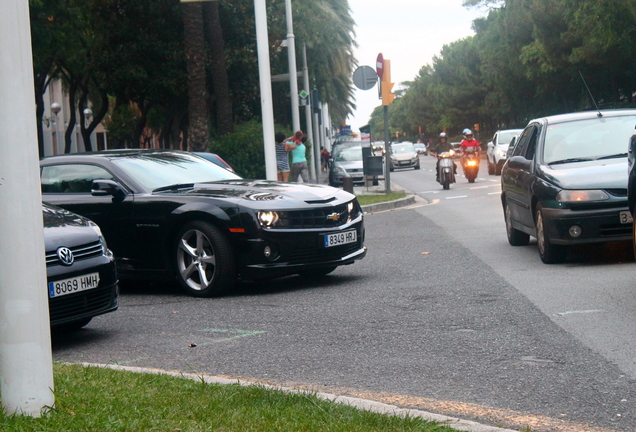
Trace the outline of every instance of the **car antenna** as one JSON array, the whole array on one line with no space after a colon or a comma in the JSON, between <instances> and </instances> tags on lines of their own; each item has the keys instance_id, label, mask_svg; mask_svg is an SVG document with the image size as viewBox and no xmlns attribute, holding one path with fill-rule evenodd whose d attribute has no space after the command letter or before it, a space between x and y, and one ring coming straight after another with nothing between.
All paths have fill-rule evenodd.
<instances>
[{"instance_id":1,"label":"car antenna","mask_svg":"<svg viewBox=\"0 0 636 432\"><path fill-rule=\"evenodd\" d=\"M597 111L598 111L597 115L599 118L603 116L586 82L580 70L579 69L579 74L592 101Z\"/></svg>"}]
</instances>

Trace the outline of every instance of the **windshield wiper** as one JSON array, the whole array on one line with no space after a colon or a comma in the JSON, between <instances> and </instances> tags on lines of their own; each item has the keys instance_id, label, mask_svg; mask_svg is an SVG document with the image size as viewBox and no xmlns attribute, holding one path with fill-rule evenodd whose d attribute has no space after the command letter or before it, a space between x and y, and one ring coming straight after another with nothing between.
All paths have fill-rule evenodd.
<instances>
[{"instance_id":1,"label":"windshield wiper","mask_svg":"<svg viewBox=\"0 0 636 432\"><path fill-rule=\"evenodd\" d=\"M606 159L618 158L622 157L626 157L629 155L626 153L621 153L617 154L604 156L597 158L597 160Z\"/></svg>"},{"instance_id":2,"label":"windshield wiper","mask_svg":"<svg viewBox=\"0 0 636 432\"><path fill-rule=\"evenodd\" d=\"M194 183L189 183L185 184L177 184L161 187L153 190L153 192L158 192L174 190L192 188L194 185Z\"/></svg>"},{"instance_id":3,"label":"windshield wiper","mask_svg":"<svg viewBox=\"0 0 636 432\"><path fill-rule=\"evenodd\" d=\"M556 160L558 161L549 162L547 165L549 166L557 164L563 164L577 162L583 162L597 160L593 158L568 158L570 159Z\"/></svg>"}]
</instances>

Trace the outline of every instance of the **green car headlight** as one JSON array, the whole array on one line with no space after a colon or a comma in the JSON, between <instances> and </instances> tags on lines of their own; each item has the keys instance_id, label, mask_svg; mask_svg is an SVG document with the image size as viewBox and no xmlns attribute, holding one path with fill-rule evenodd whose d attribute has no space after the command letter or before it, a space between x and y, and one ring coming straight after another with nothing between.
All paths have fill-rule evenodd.
<instances>
[{"instance_id":1,"label":"green car headlight","mask_svg":"<svg viewBox=\"0 0 636 432\"><path fill-rule=\"evenodd\" d=\"M556 199L557 201L562 203L583 202L604 201L610 198L608 194L601 190L563 190L557 194Z\"/></svg>"}]
</instances>

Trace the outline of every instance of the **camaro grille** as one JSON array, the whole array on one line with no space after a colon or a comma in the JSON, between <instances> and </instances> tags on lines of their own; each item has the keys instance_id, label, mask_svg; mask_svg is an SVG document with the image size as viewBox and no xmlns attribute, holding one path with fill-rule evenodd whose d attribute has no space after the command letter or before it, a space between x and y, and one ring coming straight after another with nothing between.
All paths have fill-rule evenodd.
<instances>
[{"instance_id":1,"label":"camaro grille","mask_svg":"<svg viewBox=\"0 0 636 432\"><path fill-rule=\"evenodd\" d=\"M111 305L113 292L112 286L106 286L63 296L49 299L50 320L55 321L67 319L86 314L87 315L107 309Z\"/></svg>"},{"instance_id":2,"label":"camaro grille","mask_svg":"<svg viewBox=\"0 0 636 432\"><path fill-rule=\"evenodd\" d=\"M103 249L100 240L92 243L82 245L70 248L73 254L75 260L81 260L101 256L103 253ZM60 263L56 251L47 251L46 254L46 265L49 266L56 265Z\"/></svg>"},{"instance_id":3,"label":"camaro grille","mask_svg":"<svg viewBox=\"0 0 636 432\"><path fill-rule=\"evenodd\" d=\"M361 211L357 203L350 214L347 204L344 204L333 207L325 207L316 209L293 211L288 212L284 215L280 225L281 228L301 229L304 228L331 228L341 226L358 217Z\"/></svg>"}]
</instances>

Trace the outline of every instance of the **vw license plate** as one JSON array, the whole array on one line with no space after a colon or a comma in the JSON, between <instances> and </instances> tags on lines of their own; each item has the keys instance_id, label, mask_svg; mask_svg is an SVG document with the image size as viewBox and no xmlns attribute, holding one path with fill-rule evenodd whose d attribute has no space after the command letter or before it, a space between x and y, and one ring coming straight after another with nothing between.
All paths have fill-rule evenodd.
<instances>
[{"instance_id":1,"label":"vw license plate","mask_svg":"<svg viewBox=\"0 0 636 432\"><path fill-rule=\"evenodd\" d=\"M628 211L621 211L619 214L619 216L621 224L629 224L633 222L633 219L631 213Z\"/></svg>"},{"instance_id":2,"label":"vw license plate","mask_svg":"<svg viewBox=\"0 0 636 432\"><path fill-rule=\"evenodd\" d=\"M99 285L99 273L92 273L85 275L49 283L48 286L50 298L58 297L69 294L95 288Z\"/></svg>"},{"instance_id":3,"label":"vw license plate","mask_svg":"<svg viewBox=\"0 0 636 432\"><path fill-rule=\"evenodd\" d=\"M337 246L345 244L353 243L357 241L357 230L351 230L349 231L345 231L340 233L334 234L325 235L324 239L324 243L325 247Z\"/></svg>"}]
</instances>

